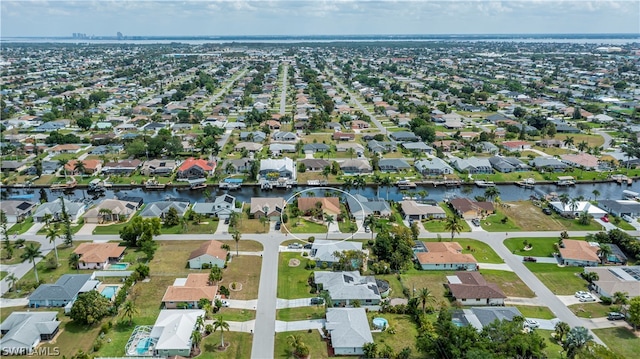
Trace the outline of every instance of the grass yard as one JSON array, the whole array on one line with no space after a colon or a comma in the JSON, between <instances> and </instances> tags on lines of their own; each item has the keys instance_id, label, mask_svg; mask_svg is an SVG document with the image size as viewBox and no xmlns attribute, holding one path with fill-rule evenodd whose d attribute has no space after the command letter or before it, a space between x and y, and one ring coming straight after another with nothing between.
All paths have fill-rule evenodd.
<instances>
[{"instance_id":1,"label":"grass yard","mask_svg":"<svg viewBox=\"0 0 640 359\"><path fill-rule=\"evenodd\" d=\"M256 311L252 310L243 309L237 308L230 308L224 307L212 316L217 317L223 316L221 317L226 321L235 321L242 322L251 320L255 319Z\"/></svg>"},{"instance_id":2,"label":"grass yard","mask_svg":"<svg viewBox=\"0 0 640 359\"><path fill-rule=\"evenodd\" d=\"M523 316L529 318L548 319L552 319L556 317L553 313L548 307L542 306L529 306L523 305L521 306L516 306L518 310L522 313Z\"/></svg>"},{"instance_id":3,"label":"grass yard","mask_svg":"<svg viewBox=\"0 0 640 359\"><path fill-rule=\"evenodd\" d=\"M97 225L93 231L92 234L98 235L107 234L117 235L121 232L119 231L124 228L128 223L124 222L126 223L121 223L105 225Z\"/></svg>"},{"instance_id":4,"label":"grass yard","mask_svg":"<svg viewBox=\"0 0 640 359\"><path fill-rule=\"evenodd\" d=\"M516 273L508 271L494 270L485 270L481 269L480 272L488 282L497 284L508 297L523 297L532 298L535 296L532 290L520 279Z\"/></svg>"},{"instance_id":5,"label":"grass yard","mask_svg":"<svg viewBox=\"0 0 640 359\"><path fill-rule=\"evenodd\" d=\"M388 298L405 298L403 291L403 287L401 282L400 282L395 274L387 274L385 275L375 275L376 279L380 279L385 280L390 284L391 291Z\"/></svg>"},{"instance_id":6,"label":"grass yard","mask_svg":"<svg viewBox=\"0 0 640 359\"><path fill-rule=\"evenodd\" d=\"M230 289L230 299L250 300L251 299L258 299L258 291L262 258L255 256L242 256L234 257L232 261L228 263L228 267L223 272L223 280L219 283ZM238 291L231 290L230 286L234 281L242 285L242 289Z\"/></svg>"},{"instance_id":7,"label":"grass yard","mask_svg":"<svg viewBox=\"0 0 640 359\"><path fill-rule=\"evenodd\" d=\"M1 280L8 275L8 272L4 271L0 271L0 280Z\"/></svg>"},{"instance_id":8,"label":"grass yard","mask_svg":"<svg viewBox=\"0 0 640 359\"><path fill-rule=\"evenodd\" d=\"M605 305L601 303L580 303L578 304L571 305L567 307L577 316L583 318L597 318L606 317L611 310L610 306Z\"/></svg>"},{"instance_id":9,"label":"grass yard","mask_svg":"<svg viewBox=\"0 0 640 359\"><path fill-rule=\"evenodd\" d=\"M54 252L52 249L37 265L38 277L41 282L48 283L54 283L64 274L74 274L79 272L75 269L68 266L68 258L73 251L81 242L74 241L74 247L67 247L60 245L58 247L59 265L55 268L51 268L47 265L49 260L56 257ZM16 283L16 286L19 290L23 284L32 284L36 282L35 275L33 269L33 265L29 265L31 269ZM80 273L85 273L86 271L80 271ZM22 292L22 296L26 295Z\"/></svg>"},{"instance_id":10,"label":"grass yard","mask_svg":"<svg viewBox=\"0 0 640 359\"><path fill-rule=\"evenodd\" d=\"M439 220L433 219L435 220L430 220L422 223L427 231L432 232L440 233L441 232L447 232L444 227L445 227L445 220ZM449 206L442 202L438 204L445 212L447 216L452 216L454 215L452 210ZM470 232L471 230L469 226L466 221L461 220L460 223L462 224L463 228L461 232ZM449 234L450 236L450 231Z\"/></svg>"},{"instance_id":11,"label":"grass yard","mask_svg":"<svg viewBox=\"0 0 640 359\"><path fill-rule=\"evenodd\" d=\"M547 356L548 359L558 359L565 358L564 351L561 345L557 343L555 339L552 336L553 330L548 330L536 329L536 333L542 337L545 341L546 345L544 352Z\"/></svg>"},{"instance_id":12,"label":"grass yard","mask_svg":"<svg viewBox=\"0 0 640 359\"><path fill-rule=\"evenodd\" d=\"M598 336L610 349L626 358L632 358L636 357L640 351L640 339L638 336L628 329L623 327L615 327L617 328L597 329L593 330L594 334Z\"/></svg>"},{"instance_id":13,"label":"grass yard","mask_svg":"<svg viewBox=\"0 0 640 359\"><path fill-rule=\"evenodd\" d=\"M545 257L552 257L552 255L555 251L554 244L558 242L560 238L550 237L541 237L529 238L518 237L514 238L509 238L504 241L505 246L515 254L524 256ZM532 246L530 250L525 251L523 241L526 240Z\"/></svg>"},{"instance_id":14,"label":"grass yard","mask_svg":"<svg viewBox=\"0 0 640 359\"><path fill-rule=\"evenodd\" d=\"M500 208L500 211L509 217L509 223L513 223L518 226L520 231L556 231L571 230L576 231L597 230L601 230L601 226L592 220L589 225L580 225L576 219L566 219L561 217L555 213L549 216L542 213L542 210L529 201L517 201L513 202L507 202L508 206ZM500 215L497 220L503 217ZM488 230L493 230L486 228Z\"/></svg>"},{"instance_id":15,"label":"grass yard","mask_svg":"<svg viewBox=\"0 0 640 359\"><path fill-rule=\"evenodd\" d=\"M496 208L495 213L486 217L486 218L480 221L481 225L483 229L489 232L510 232L521 231L522 229L517 225L513 219L509 218L509 216L501 210L503 207L499 208ZM503 223L505 216L507 219L507 221Z\"/></svg>"},{"instance_id":16,"label":"grass yard","mask_svg":"<svg viewBox=\"0 0 640 359\"><path fill-rule=\"evenodd\" d=\"M0 248L0 264L5 265L10 265L22 263L21 255L24 253L24 248L32 243L38 248L40 247L40 243L32 241L26 241L24 246L19 248L14 248L14 250L11 258L9 259L6 258L6 253L4 245Z\"/></svg>"},{"instance_id":17,"label":"grass yard","mask_svg":"<svg viewBox=\"0 0 640 359\"><path fill-rule=\"evenodd\" d=\"M267 233L269 229L268 224L261 223L259 219L250 219L247 214L246 210L250 205L245 205L244 209L241 214L237 225L235 229L244 234L247 233Z\"/></svg>"},{"instance_id":18,"label":"grass yard","mask_svg":"<svg viewBox=\"0 0 640 359\"><path fill-rule=\"evenodd\" d=\"M213 234L217 229L219 221L210 219L205 219L199 224L194 221L188 221L186 228L181 225L179 225L168 227L162 225L160 229L161 234ZM121 229L123 229L129 222L124 223L120 223L105 225L97 225L92 234L119 234Z\"/></svg>"},{"instance_id":19,"label":"grass yard","mask_svg":"<svg viewBox=\"0 0 640 359\"><path fill-rule=\"evenodd\" d=\"M307 282L311 271L304 268L307 258L303 257L297 252L282 252L279 256L278 277L277 298L290 299L304 298L313 296L310 292L310 288ZM300 265L296 267L290 267L289 264L290 259L295 259L293 258L300 260Z\"/></svg>"},{"instance_id":20,"label":"grass yard","mask_svg":"<svg viewBox=\"0 0 640 359\"><path fill-rule=\"evenodd\" d=\"M285 359L294 359L295 357L293 354L292 349L288 342L287 338L291 335L298 335L301 337L301 341L309 348L310 357L314 359L324 359L329 358L327 348L327 342L323 341L318 330L313 330L310 332L306 331L284 332L280 332L275 334L274 358ZM358 358L356 357L341 357L342 358Z\"/></svg>"},{"instance_id":21,"label":"grass yard","mask_svg":"<svg viewBox=\"0 0 640 359\"><path fill-rule=\"evenodd\" d=\"M280 309L276 311L276 320L289 321L295 321L315 319L324 319L326 310L324 305L318 305L316 306L301 307Z\"/></svg>"},{"instance_id":22,"label":"grass yard","mask_svg":"<svg viewBox=\"0 0 640 359\"><path fill-rule=\"evenodd\" d=\"M82 350L85 352L89 352L100 331L100 325L95 325L90 327L73 322L70 318L66 316L62 312L58 315L58 319L61 322L59 332L59 334L55 337L54 342L47 342L43 343L42 347L50 347L52 353L55 348L59 348L61 357L62 356L70 357L76 354L78 350Z\"/></svg>"},{"instance_id":23,"label":"grass yard","mask_svg":"<svg viewBox=\"0 0 640 359\"><path fill-rule=\"evenodd\" d=\"M251 357L252 341L253 337L250 333L236 332L223 332L225 344L230 343L229 347L224 351L217 351L217 347L221 342L221 333L218 330L205 337L200 345L201 354L194 358L203 359L239 359Z\"/></svg>"},{"instance_id":24,"label":"grass yard","mask_svg":"<svg viewBox=\"0 0 640 359\"><path fill-rule=\"evenodd\" d=\"M412 269L401 275L403 285L408 288L412 289L413 288L418 291L426 287L431 291L435 299L434 307L443 306L450 306L449 302L445 296L445 288L444 284L447 283L446 275L455 275L455 271L420 271Z\"/></svg>"},{"instance_id":25,"label":"grass yard","mask_svg":"<svg viewBox=\"0 0 640 359\"><path fill-rule=\"evenodd\" d=\"M555 139L563 141L568 137L572 137L576 145L583 141L587 142L590 147L600 146L604 144L604 139L602 136L593 134L594 135L584 134L556 134Z\"/></svg>"},{"instance_id":26,"label":"grass yard","mask_svg":"<svg viewBox=\"0 0 640 359\"><path fill-rule=\"evenodd\" d=\"M635 227L634 227L629 223L628 222L623 220L618 220L620 221L616 224L614 221L614 224L619 228L623 230L634 231L635 231Z\"/></svg>"},{"instance_id":27,"label":"grass yard","mask_svg":"<svg viewBox=\"0 0 640 359\"><path fill-rule=\"evenodd\" d=\"M323 224L316 223L309 221L305 219L301 219L291 218L287 224L283 224L283 228L284 227L288 228L291 233L299 234L302 233L325 233L328 231L327 227Z\"/></svg>"},{"instance_id":28,"label":"grass yard","mask_svg":"<svg viewBox=\"0 0 640 359\"><path fill-rule=\"evenodd\" d=\"M375 312L369 312L367 315L369 319L370 325L373 318L378 317L382 317L388 320L389 324L389 328L395 329L395 334L391 334L387 331L372 333L374 341L378 346L379 350L388 345L396 353L407 347L411 349L412 354L409 358L420 358L423 356L417 350L415 346L418 331L415 324L411 319L409 315L393 314L388 313L382 314Z\"/></svg>"},{"instance_id":29,"label":"grass yard","mask_svg":"<svg viewBox=\"0 0 640 359\"><path fill-rule=\"evenodd\" d=\"M587 282L578 275L584 270L579 267L573 267L569 266L565 267L560 267L556 264L538 263L530 263L528 262L524 265L532 272L556 295L571 295L578 291L583 291L587 289Z\"/></svg>"},{"instance_id":30,"label":"grass yard","mask_svg":"<svg viewBox=\"0 0 640 359\"><path fill-rule=\"evenodd\" d=\"M75 234L83 227L84 223L84 219L80 219L77 225L71 225L71 231L74 235ZM36 234L39 235L46 235L47 233L47 228L48 227L44 226L39 230L38 230ZM61 233L65 230L61 222L59 225L60 234Z\"/></svg>"},{"instance_id":31,"label":"grass yard","mask_svg":"<svg viewBox=\"0 0 640 359\"><path fill-rule=\"evenodd\" d=\"M453 242L457 242L461 245L463 249L462 253L472 254L478 262L487 263L504 263L503 259L497 255L489 245L480 241L472 239L464 238L454 238ZM421 239L421 241L428 242L435 242L439 240L436 238L432 238L430 239ZM449 241L448 239L445 241Z\"/></svg>"},{"instance_id":32,"label":"grass yard","mask_svg":"<svg viewBox=\"0 0 640 359\"><path fill-rule=\"evenodd\" d=\"M34 222L33 217L28 217L24 221L15 224L8 229L6 233L9 235L13 235L15 234L20 235L25 233L26 232L33 226Z\"/></svg>"}]
</instances>

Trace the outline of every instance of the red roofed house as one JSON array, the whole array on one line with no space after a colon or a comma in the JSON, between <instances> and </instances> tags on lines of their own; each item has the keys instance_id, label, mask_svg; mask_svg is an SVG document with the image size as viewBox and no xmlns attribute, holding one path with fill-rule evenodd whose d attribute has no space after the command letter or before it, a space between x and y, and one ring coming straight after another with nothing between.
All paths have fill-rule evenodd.
<instances>
[{"instance_id":1,"label":"red roofed house","mask_svg":"<svg viewBox=\"0 0 640 359\"><path fill-rule=\"evenodd\" d=\"M447 276L448 286L453 297L465 306L472 305L497 305L502 306L506 297L502 290L494 283L488 283L479 272L463 272L459 271L453 276Z\"/></svg>"},{"instance_id":2,"label":"red roofed house","mask_svg":"<svg viewBox=\"0 0 640 359\"><path fill-rule=\"evenodd\" d=\"M564 239L559 250L561 262L563 265L576 266L596 266L600 263L600 259L597 253L600 247L595 243L588 242L583 240L578 240Z\"/></svg>"},{"instance_id":3,"label":"red roofed house","mask_svg":"<svg viewBox=\"0 0 640 359\"><path fill-rule=\"evenodd\" d=\"M339 141L347 141L354 140L355 138L355 134L351 133L334 132L333 137L334 140Z\"/></svg>"},{"instance_id":4,"label":"red roofed house","mask_svg":"<svg viewBox=\"0 0 640 359\"><path fill-rule=\"evenodd\" d=\"M48 152L52 155L64 154L68 154L70 153L72 154L77 153L80 151L81 147L77 145L73 144L60 144L50 148Z\"/></svg>"},{"instance_id":5,"label":"red roofed house","mask_svg":"<svg viewBox=\"0 0 640 359\"><path fill-rule=\"evenodd\" d=\"M599 161L597 157L587 153L580 153L576 154L566 154L560 155L561 160L568 165L574 167L578 167L589 170L590 169L596 169L599 165Z\"/></svg>"},{"instance_id":6,"label":"red roofed house","mask_svg":"<svg viewBox=\"0 0 640 359\"><path fill-rule=\"evenodd\" d=\"M298 206L299 210L303 213L307 213L316 208L316 204L320 202L320 207L324 213L333 215L337 215L341 213L339 198L337 197L298 197Z\"/></svg>"},{"instance_id":7,"label":"red roofed house","mask_svg":"<svg viewBox=\"0 0 640 359\"><path fill-rule=\"evenodd\" d=\"M95 159L87 159L82 161L84 168L83 174L76 170L76 166L77 160L70 160L65 166L66 173L70 175L93 174L98 173L102 170L102 161Z\"/></svg>"},{"instance_id":8,"label":"red roofed house","mask_svg":"<svg viewBox=\"0 0 640 359\"><path fill-rule=\"evenodd\" d=\"M73 251L80 256L79 260L78 269L105 269L109 263L118 262L122 257L126 248L121 246L116 243L95 243L83 242Z\"/></svg>"},{"instance_id":9,"label":"red roofed house","mask_svg":"<svg viewBox=\"0 0 640 359\"><path fill-rule=\"evenodd\" d=\"M477 270L477 262L472 254L462 254L462 248L458 242L421 242L424 249L424 251L415 252L415 256L423 270L461 270L472 271Z\"/></svg>"},{"instance_id":10,"label":"red roofed house","mask_svg":"<svg viewBox=\"0 0 640 359\"><path fill-rule=\"evenodd\" d=\"M202 159L195 159L192 157L184 161L178 170L178 178L201 178L209 175L213 175L213 173L216 167L216 163L212 162Z\"/></svg>"},{"instance_id":11,"label":"red roofed house","mask_svg":"<svg viewBox=\"0 0 640 359\"><path fill-rule=\"evenodd\" d=\"M194 269L201 269L204 263L212 267L217 266L223 269L227 259L228 252L224 249L222 249L223 243L215 240L211 240L202 244L200 247L192 252L189 257L189 268Z\"/></svg>"},{"instance_id":12,"label":"red roofed house","mask_svg":"<svg viewBox=\"0 0 640 359\"><path fill-rule=\"evenodd\" d=\"M501 143L505 148L505 149L511 152L518 151L526 150L531 148L531 144L525 141L505 141Z\"/></svg>"},{"instance_id":13,"label":"red roofed house","mask_svg":"<svg viewBox=\"0 0 640 359\"><path fill-rule=\"evenodd\" d=\"M185 278L177 278L172 286L168 287L162 299L162 303L166 309L199 309L198 303L201 298L206 298L213 302L215 301L218 290L218 286L213 285L209 281L209 273L191 273Z\"/></svg>"}]
</instances>

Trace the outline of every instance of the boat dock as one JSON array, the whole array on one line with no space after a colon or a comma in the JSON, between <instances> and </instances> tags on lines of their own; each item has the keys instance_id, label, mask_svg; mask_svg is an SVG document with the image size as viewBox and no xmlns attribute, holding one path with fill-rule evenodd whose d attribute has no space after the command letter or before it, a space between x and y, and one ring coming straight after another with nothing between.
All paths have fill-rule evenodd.
<instances>
[{"instance_id":1,"label":"boat dock","mask_svg":"<svg viewBox=\"0 0 640 359\"><path fill-rule=\"evenodd\" d=\"M559 186L572 186L576 184L575 180L573 176L558 176L558 179L556 183Z\"/></svg>"},{"instance_id":2,"label":"boat dock","mask_svg":"<svg viewBox=\"0 0 640 359\"><path fill-rule=\"evenodd\" d=\"M219 188L221 189L234 190L238 190L242 187L243 179L237 178L227 178L225 179L219 183Z\"/></svg>"},{"instance_id":3,"label":"boat dock","mask_svg":"<svg viewBox=\"0 0 640 359\"><path fill-rule=\"evenodd\" d=\"M417 184L408 180L400 180L396 182L396 186L401 189L413 189L417 188Z\"/></svg>"}]
</instances>

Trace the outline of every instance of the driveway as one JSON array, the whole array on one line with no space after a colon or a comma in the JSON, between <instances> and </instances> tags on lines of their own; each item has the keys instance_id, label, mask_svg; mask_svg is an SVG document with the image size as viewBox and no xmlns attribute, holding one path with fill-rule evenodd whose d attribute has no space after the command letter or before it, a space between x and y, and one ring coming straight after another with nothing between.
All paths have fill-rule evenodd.
<instances>
[{"instance_id":1,"label":"driveway","mask_svg":"<svg viewBox=\"0 0 640 359\"><path fill-rule=\"evenodd\" d=\"M311 298L305 298L289 300L283 299L278 298L277 301L276 306L277 304L277 309L290 308L304 307L308 306L312 306L310 303Z\"/></svg>"},{"instance_id":2,"label":"driveway","mask_svg":"<svg viewBox=\"0 0 640 359\"><path fill-rule=\"evenodd\" d=\"M610 230L617 229L617 226L609 222L606 222L599 218L594 218L594 220L602 226L604 231L608 231Z\"/></svg>"},{"instance_id":3,"label":"driveway","mask_svg":"<svg viewBox=\"0 0 640 359\"><path fill-rule=\"evenodd\" d=\"M496 270L509 271L513 272L513 270L508 264L504 263L500 264L494 263L477 263L481 270L482 269Z\"/></svg>"},{"instance_id":4,"label":"driveway","mask_svg":"<svg viewBox=\"0 0 640 359\"><path fill-rule=\"evenodd\" d=\"M538 329L545 330L555 330L555 324L561 321L558 318L550 319L528 318L525 319L532 319L537 321L540 325Z\"/></svg>"},{"instance_id":5,"label":"driveway","mask_svg":"<svg viewBox=\"0 0 640 359\"><path fill-rule=\"evenodd\" d=\"M227 299L227 300L229 304L229 308L240 309L256 310L257 303L257 299L253 300L241 300Z\"/></svg>"},{"instance_id":6,"label":"driveway","mask_svg":"<svg viewBox=\"0 0 640 359\"><path fill-rule=\"evenodd\" d=\"M283 321L276 321L275 326L275 332L284 332L305 330L314 329L322 329L324 325L325 321L324 319L315 319L313 320L308 320L287 322ZM252 357L258 357L260 356L256 354L255 356L252 351Z\"/></svg>"},{"instance_id":7,"label":"driveway","mask_svg":"<svg viewBox=\"0 0 640 359\"><path fill-rule=\"evenodd\" d=\"M567 306L576 304L580 304L584 303L579 301L579 298L577 298L573 295L564 295L562 296L558 295L557 297ZM596 303L601 301L597 296L593 295L592 296L597 300L594 302L584 302L585 303Z\"/></svg>"},{"instance_id":8,"label":"driveway","mask_svg":"<svg viewBox=\"0 0 640 359\"><path fill-rule=\"evenodd\" d=\"M541 263L558 264L558 260L554 257L533 257L538 261L535 263ZM524 258L524 256L515 255L523 260Z\"/></svg>"}]
</instances>

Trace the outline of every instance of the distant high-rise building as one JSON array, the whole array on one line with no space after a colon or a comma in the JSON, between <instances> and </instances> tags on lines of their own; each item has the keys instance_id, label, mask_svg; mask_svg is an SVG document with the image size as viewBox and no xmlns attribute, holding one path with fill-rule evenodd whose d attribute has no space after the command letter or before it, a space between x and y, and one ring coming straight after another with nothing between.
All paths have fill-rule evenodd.
<instances>
[{"instance_id":1,"label":"distant high-rise building","mask_svg":"<svg viewBox=\"0 0 640 359\"><path fill-rule=\"evenodd\" d=\"M124 37L122 33L121 32L117 32L117 38L118 40L122 40Z\"/></svg>"}]
</instances>

